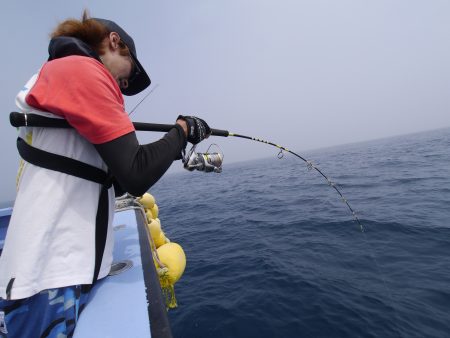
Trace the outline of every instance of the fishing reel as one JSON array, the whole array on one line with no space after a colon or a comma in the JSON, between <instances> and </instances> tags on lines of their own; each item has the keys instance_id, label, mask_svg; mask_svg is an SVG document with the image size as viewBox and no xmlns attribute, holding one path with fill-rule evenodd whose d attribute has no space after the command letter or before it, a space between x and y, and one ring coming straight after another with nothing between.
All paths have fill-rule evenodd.
<instances>
[{"instance_id":1,"label":"fishing reel","mask_svg":"<svg viewBox=\"0 0 450 338\"><path fill-rule=\"evenodd\" d=\"M224 155L220 148L217 144L211 144L208 148L205 153L196 152L195 150L197 145L193 145L191 149L184 155L182 160L184 164L184 168L190 171L199 170L199 171L220 173L222 170L222 166ZM217 147L218 151L216 152L208 152L212 146Z\"/></svg>"}]
</instances>

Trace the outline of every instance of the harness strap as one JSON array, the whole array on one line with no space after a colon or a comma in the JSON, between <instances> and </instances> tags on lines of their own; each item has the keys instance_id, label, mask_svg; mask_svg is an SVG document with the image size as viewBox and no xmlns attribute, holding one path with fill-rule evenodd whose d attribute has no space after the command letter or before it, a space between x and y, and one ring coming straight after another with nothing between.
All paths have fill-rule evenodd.
<instances>
[{"instance_id":1,"label":"harness strap","mask_svg":"<svg viewBox=\"0 0 450 338\"><path fill-rule=\"evenodd\" d=\"M100 184L101 188L96 217L95 244L95 264L92 284L94 284L97 280L106 243L108 223L109 209L108 189L112 187L113 178L110 174L99 168L77 160L60 155L48 152L29 145L26 141L19 137L17 140L17 147L20 155L23 159L31 164L77 177Z\"/></svg>"}]
</instances>

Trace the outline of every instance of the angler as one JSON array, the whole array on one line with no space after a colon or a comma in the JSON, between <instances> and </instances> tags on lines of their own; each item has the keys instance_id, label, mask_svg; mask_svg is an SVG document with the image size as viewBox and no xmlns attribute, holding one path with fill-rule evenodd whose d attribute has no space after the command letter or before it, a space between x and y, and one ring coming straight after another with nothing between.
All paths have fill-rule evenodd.
<instances>
[{"instance_id":1,"label":"angler","mask_svg":"<svg viewBox=\"0 0 450 338\"><path fill-rule=\"evenodd\" d=\"M124 108L123 95L135 95L150 86L150 79L137 57L134 41L119 25L109 20L89 18L85 11L81 20L66 20L55 28L49 46L49 59L35 76L31 78L17 97L18 108L25 118L25 123L19 127L18 150L23 159L17 181L17 194L0 261L0 313L11 337L72 335L79 315L85 305L92 285L109 273L112 260L112 221L115 196L127 192L137 196L142 195L164 174L174 160L180 159L187 143L197 144L210 135L210 128L206 122L196 117L178 115L175 123L159 141L143 145L138 144L134 126ZM27 118L28 114L44 116L54 122L71 124L72 129L50 128L34 125ZM62 303L52 301L56 296L65 299Z\"/></svg>"}]
</instances>

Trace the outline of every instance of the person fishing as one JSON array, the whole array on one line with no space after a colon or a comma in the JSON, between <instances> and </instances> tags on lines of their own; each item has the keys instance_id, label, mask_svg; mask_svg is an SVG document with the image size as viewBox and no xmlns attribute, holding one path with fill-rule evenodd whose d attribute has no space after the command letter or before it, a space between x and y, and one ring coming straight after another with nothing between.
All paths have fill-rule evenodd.
<instances>
[{"instance_id":1,"label":"person fishing","mask_svg":"<svg viewBox=\"0 0 450 338\"><path fill-rule=\"evenodd\" d=\"M127 192L135 196L141 196L165 173L174 160L180 159L188 142L196 145L212 133L206 121L193 116L178 116L175 125L158 141L142 145L138 142L133 124L125 111L123 95L135 95L150 86L150 79L137 57L134 40L114 21L90 17L85 10L81 20L69 19L59 24L51 35L48 60L17 95L16 102L21 114L36 114L56 119L65 119L73 128L20 127L17 145L22 159L17 180L17 194L0 261L0 314L2 335L8 332L8 337L72 336L79 316L86 305L91 287L98 280L108 275L112 261L113 239L112 223L115 197Z\"/></svg>"}]
</instances>

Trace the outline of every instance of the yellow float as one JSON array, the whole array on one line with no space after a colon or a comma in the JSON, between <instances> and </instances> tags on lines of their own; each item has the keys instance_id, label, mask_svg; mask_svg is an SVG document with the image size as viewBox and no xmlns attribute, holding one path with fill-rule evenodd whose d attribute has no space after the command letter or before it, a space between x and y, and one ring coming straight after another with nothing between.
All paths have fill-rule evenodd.
<instances>
[{"instance_id":1,"label":"yellow float","mask_svg":"<svg viewBox=\"0 0 450 338\"><path fill-rule=\"evenodd\" d=\"M147 221L150 222L153 220L153 216L150 210L146 210L146 213L145 211Z\"/></svg>"},{"instance_id":2,"label":"yellow float","mask_svg":"<svg viewBox=\"0 0 450 338\"><path fill-rule=\"evenodd\" d=\"M150 210L152 215L154 219L158 218L159 214L159 209L157 205L158 204L154 204L152 208Z\"/></svg>"},{"instance_id":3,"label":"yellow float","mask_svg":"<svg viewBox=\"0 0 450 338\"><path fill-rule=\"evenodd\" d=\"M147 221L147 228L153 243L152 246L154 261L159 277L163 295L166 301L166 305L168 309L177 307L174 289L174 284L181 278L186 266L186 257L182 248L179 244L171 242L166 236L161 227L161 223L159 217L159 209L153 196L146 192L142 197L138 198L139 203L143 206Z\"/></svg>"},{"instance_id":4,"label":"yellow float","mask_svg":"<svg viewBox=\"0 0 450 338\"><path fill-rule=\"evenodd\" d=\"M151 194L147 193L144 194L144 195L139 198L139 202L143 205L145 209L149 209L153 208L153 207L155 203L155 199Z\"/></svg>"},{"instance_id":5,"label":"yellow float","mask_svg":"<svg viewBox=\"0 0 450 338\"><path fill-rule=\"evenodd\" d=\"M166 244L167 240L165 235L164 232L161 231L157 237L155 238L154 239L155 244L156 248L158 248L165 244Z\"/></svg>"},{"instance_id":6,"label":"yellow float","mask_svg":"<svg viewBox=\"0 0 450 338\"><path fill-rule=\"evenodd\" d=\"M150 234L153 239L157 238L161 232L161 225L159 219L154 219L150 220L147 226L149 230Z\"/></svg>"},{"instance_id":7,"label":"yellow float","mask_svg":"<svg viewBox=\"0 0 450 338\"><path fill-rule=\"evenodd\" d=\"M165 266L158 269L161 286L166 300L166 304L168 308L173 308L177 306L174 290L174 284L181 278L186 266L186 256L181 246L177 243L171 242L160 246L157 250L159 261Z\"/></svg>"}]
</instances>

